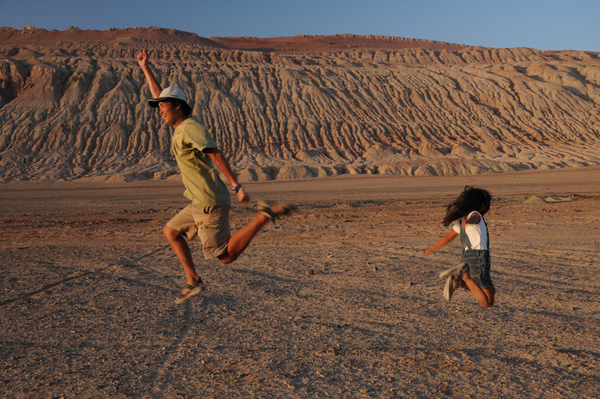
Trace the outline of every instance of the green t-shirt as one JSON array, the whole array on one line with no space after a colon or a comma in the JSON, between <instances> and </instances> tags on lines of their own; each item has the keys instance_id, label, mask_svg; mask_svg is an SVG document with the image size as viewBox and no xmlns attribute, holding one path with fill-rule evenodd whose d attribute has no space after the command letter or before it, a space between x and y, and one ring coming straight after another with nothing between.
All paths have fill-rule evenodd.
<instances>
[{"instance_id":1,"label":"green t-shirt","mask_svg":"<svg viewBox=\"0 0 600 399\"><path fill-rule=\"evenodd\" d=\"M206 206L229 205L231 201L229 192L226 185L220 178L218 172L208 154L204 153L203 149L217 148L216 144L206 127L194 118L187 118L176 127L172 138L171 151L175 156L182 175L183 182L186 189L184 196L192 201L195 205Z\"/></svg>"}]
</instances>

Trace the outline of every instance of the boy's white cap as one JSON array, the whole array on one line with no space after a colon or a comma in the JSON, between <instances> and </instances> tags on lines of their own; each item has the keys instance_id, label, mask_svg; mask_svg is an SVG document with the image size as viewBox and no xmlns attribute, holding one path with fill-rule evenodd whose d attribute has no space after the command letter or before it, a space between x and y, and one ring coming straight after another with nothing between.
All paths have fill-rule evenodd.
<instances>
[{"instance_id":1,"label":"boy's white cap","mask_svg":"<svg viewBox=\"0 0 600 399\"><path fill-rule=\"evenodd\" d=\"M168 87L162 90L158 98L148 100L149 104L154 107L157 107L160 102L170 99L177 99L182 101L187 104L187 97L184 92L180 88L176 87Z\"/></svg>"}]
</instances>

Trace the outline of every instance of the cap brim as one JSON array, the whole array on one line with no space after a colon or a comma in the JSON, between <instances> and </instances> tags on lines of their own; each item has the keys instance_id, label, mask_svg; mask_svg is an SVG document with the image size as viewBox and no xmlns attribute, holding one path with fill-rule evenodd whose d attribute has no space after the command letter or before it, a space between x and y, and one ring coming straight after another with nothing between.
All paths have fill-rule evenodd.
<instances>
[{"instance_id":1,"label":"cap brim","mask_svg":"<svg viewBox=\"0 0 600 399\"><path fill-rule=\"evenodd\" d=\"M175 100L175 98L169 97L161 97L157 98L148 100L148 102L151 106L156 107L157 107L159 103L168 100Z\"/></svg>"}]
</instances>

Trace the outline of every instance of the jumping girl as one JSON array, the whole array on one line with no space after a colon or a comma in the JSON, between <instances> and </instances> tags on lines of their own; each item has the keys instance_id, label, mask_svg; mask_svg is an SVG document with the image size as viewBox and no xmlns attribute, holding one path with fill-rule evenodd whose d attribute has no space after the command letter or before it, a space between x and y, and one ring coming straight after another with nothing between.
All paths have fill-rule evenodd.
<instances>
[{"instance_id":1,"label":"jumping girl","mask_svg":"<svg viewBox=\"0 0 600 399\"><path fill-rule=\"evenodd\" d=\"M447 278L444 296L449 301L453 292L456 288L464 283L481 305L485 307L491 307L494 303L495 289L490 276L490 258L488 229L483 217L490 209L491 195L487 190L467 186L454 202L447 206L446 217L442 220L445 227L452 225L453 229L436 243L425 250L424 254L429 255L459 236L463 245L462 262L460 266L452 268L440 274L440 278Z\"/></svg>"}]
</instances>

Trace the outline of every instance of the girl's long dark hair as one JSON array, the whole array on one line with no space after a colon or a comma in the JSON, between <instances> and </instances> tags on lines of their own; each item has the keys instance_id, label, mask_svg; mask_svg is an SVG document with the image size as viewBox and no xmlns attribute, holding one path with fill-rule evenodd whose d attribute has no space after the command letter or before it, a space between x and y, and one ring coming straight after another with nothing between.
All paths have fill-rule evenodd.
<instances>
[{"instance_id":1,"label":"girl's long dark hair","mask_svg":"<svg viewBox=\"0 0 600 399\"><path fill-rule=\"evenodd\" d=\"M466 216L473 211L477 211L483 216L490 208L492 195L486 190L469 186L465 186L463 191L454 202L447 206L446 215L443 220L443 225L448 226L458 219Z\"/></svg>"}]
</instances>

